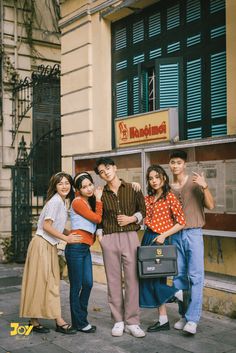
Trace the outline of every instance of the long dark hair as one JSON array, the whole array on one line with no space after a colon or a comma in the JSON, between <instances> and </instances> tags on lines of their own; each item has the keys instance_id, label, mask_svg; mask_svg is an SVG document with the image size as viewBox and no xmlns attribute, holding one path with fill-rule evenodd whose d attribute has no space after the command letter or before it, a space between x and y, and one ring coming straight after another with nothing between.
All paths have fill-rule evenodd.
<instances>
[{"instance_id":1,"label":"long dark hair","mask_svg":"<svg viewBox=\"0 0 236 353\"><path fill-rule=\"evenodd\" d=\"M87 179L90 180L90 181L93 185L94 183L92 176L89 173L85 172L79 172L81 173L77 173L74 178L74 186L78 191L82 188L82 184L83 180ZM88 198L88 202L92 210L95 211L96 207L96 198L94 195Z\"/></svg>"},{"instance_id":2,"label":"long dark hair","mask_svg":"<svg viewBox=\"0 0 236 353\"><path fill-rule=\"evenodd\" d=\"M166 198L166 197L170 190L169 179L168 175L167 174L163 168L159 165L151 165L147 170L146 174L147 190L148 195L154 195L155 193L151 186L150 187L149 176L150 172L153 171L157 172L161 178L164 182L162 189L163 193L161 197Z\"/></svg>"},{"instance_id":3,"label":"long dark hair","mask_svg":"<svg viewBox=\"0 0 236 353\"><path fill-rule=\"evenodd\" d=\"M47 192L46 202L48 202L57 192L56 186L62 179L64 176L69 182L71 187L70 191L66 197L67 198L71 201L70 202L73 200L74 196L73 182L73 178L67 173L63 172L59 172L55 174L50 178L49 185Z\"/></svg>"}]
</instances>

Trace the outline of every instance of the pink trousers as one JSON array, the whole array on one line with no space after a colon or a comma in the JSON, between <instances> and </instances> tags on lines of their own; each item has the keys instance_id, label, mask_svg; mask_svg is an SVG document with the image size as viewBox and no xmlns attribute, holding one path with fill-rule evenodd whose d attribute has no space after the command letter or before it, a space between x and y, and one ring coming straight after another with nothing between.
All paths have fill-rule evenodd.
<instances>
[{"instance_id":1,"label":"pink trousers","mask_svg":"<svg viewBox=\"0 0 236 353\"><path fill-rule=\"evenodd\" d=\"M108 302L114 322L124 321L127 325L139 324L139 290L137 272L137 248L140 244L136 231L126 232L108 234L104 235L101 241L101 245L103 253L103 258L107 280L108 292Z\"/></svg>"}]
</instances>

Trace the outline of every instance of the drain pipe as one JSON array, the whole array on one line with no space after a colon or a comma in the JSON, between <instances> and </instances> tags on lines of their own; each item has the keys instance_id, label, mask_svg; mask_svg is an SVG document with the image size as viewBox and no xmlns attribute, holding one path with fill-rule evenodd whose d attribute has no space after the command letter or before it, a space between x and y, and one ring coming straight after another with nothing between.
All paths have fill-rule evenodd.
<instances>
[{"instance_id":1,"label":"drain pipe","mask_svg":"<svg viewBox=\"0 0 236 353\"><path fill-rule=\"evenodd\" d=\"M14 48L15 66L15 70L19 69L18 68L18 22L17 5L17 0L14 0Z\"/></svg>"},{"instance_id":2,"label":"drain pipe","mask_svg":"<svg viewBox=\"0 0 236 353\"><path fill-rule=\"evenodd\" d=\"M0 99L2 100L0 110L1 108L0 115L0 126L2 126L3 120L3 38L4 34L3 17L3 1L0 1L0 27L1 25L0 31L1 39L0 37L0 42L1 60L1 68L0 66L1 73L0 78L1 76L1 83L0 81L1 89L1 95Z\"/></svg>"}]
</instances>

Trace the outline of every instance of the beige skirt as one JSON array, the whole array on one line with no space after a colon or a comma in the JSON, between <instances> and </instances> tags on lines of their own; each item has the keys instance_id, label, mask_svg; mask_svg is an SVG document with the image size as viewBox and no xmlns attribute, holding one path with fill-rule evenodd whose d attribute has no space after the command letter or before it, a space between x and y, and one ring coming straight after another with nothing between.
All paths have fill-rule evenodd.
<instances>
[{"instance_id":1,"label":"beige skirt","mask_svg":"<svg viewBox=\"0 0 236 353\"><path fill-rule=\"evenodd\" d=\"M31 241L27 252L27 256L25 264L22 285L20 308L20 317L38 318L55 319L61 317L60 290L60 272L57 251L57 247L52 245L40 236L35 236Z\"/></svg>"}]
</instances>

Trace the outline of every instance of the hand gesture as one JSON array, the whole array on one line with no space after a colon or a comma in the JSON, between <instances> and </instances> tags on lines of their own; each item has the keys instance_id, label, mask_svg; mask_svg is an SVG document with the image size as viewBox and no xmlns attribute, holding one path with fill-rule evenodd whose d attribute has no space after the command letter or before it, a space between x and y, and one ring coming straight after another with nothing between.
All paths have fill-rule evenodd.
<instances>
[{"instance_id":1,"label":"hand gesture","mask_svg":"<svg viewBox=\"0 0 236 353\"><path fill-rule=\"evenodd\" d=\"M137 192L141 191L141 185L137 182L132 182L131 185L132 183L132 188Z\"/></svg>"},{"instance_id":2,"label":"hand gesture","mask_svg":"<svg viewBox=\"0 0 236 353\"><path fill-rule=\"evenodd\" d=\"M118 225L121 227L125 226L131 223L134 223L135 221L133 216L122 215L118 215L117 218Z\"/></svg>"},{"instance_id":3,"label":"hand gesture","mask_svg":"<svg viewBox=\"0 0 236 353\"><path fill-rule=\"evenodd\" d=\"M205 179L204 174L202 171L201 174L195 173L197 172L191 172L193 173L192 180L193 182L197 184L203 188L206 188L207 186L206 180Z\"/></svg>"},{"instance_id":4,"label":"hand gesture","mask_svg":"<svg viewBox=\"0 0 236 353\"><path fill-rule=\"evenodd\" d=\"M95 196L97 201L100 201L102 196L103 191L103 187L99 186L95 189L94 194Z\"/></svg>"},{"instance_id":5,"label":"hand gesture","mask_svg":"<svg viewBox=\"0 0 236 353\"><path fill-rule=\"evenodd\" d=\"M66 238L66 242L69 244L80 243L82 238L83 237L77 234L69 234Z\"/></svg>"}]
</instances>

